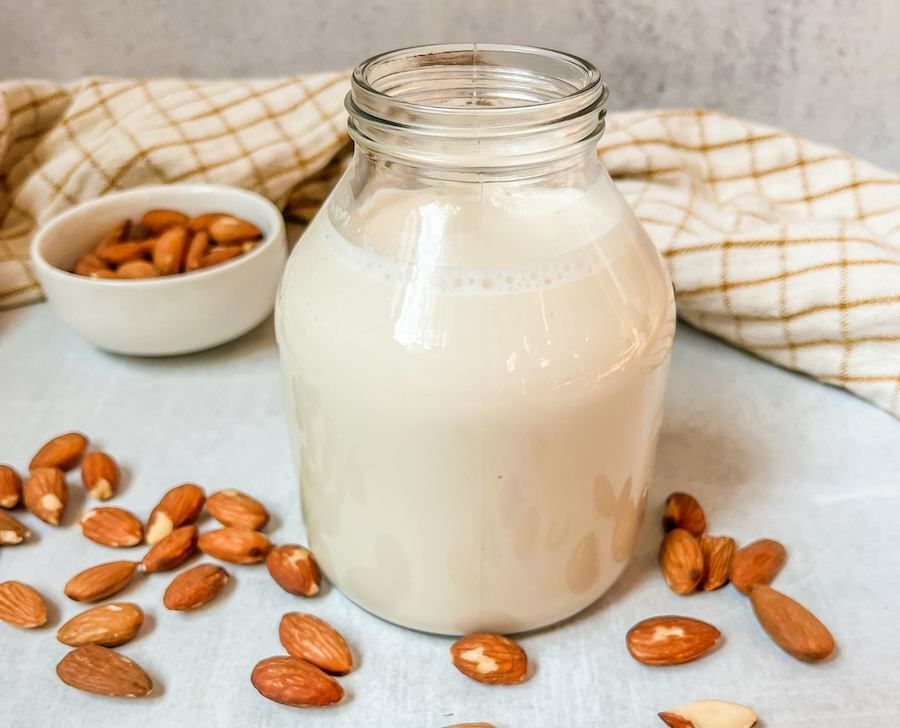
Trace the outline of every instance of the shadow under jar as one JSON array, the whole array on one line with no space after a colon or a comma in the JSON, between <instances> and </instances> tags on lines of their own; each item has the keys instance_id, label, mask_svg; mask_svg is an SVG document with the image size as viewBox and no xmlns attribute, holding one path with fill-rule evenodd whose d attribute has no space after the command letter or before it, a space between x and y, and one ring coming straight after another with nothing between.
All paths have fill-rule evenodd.
<instances>
[{"instance_id":1,"label":"shadow under jar","mask_svg":"<svg viewBox=\"0 0 900 728\"><path fill-rule=\"evenodd\" d=\"M619 577L634 549L651 471L675 319L671 284L659 255L598 160L596 143L603 130L606 91L596 67L578 58L549 50L507 45L455 44L406 49L376 56L356 68L347 100L350 133L356 143L353 162L290 257L275 310L290 429L310 545L325 573L349 598L376 615L405 626L446 635L481 630L516 633L558 621L593 603Z\"/></svg>"}]
</instances>

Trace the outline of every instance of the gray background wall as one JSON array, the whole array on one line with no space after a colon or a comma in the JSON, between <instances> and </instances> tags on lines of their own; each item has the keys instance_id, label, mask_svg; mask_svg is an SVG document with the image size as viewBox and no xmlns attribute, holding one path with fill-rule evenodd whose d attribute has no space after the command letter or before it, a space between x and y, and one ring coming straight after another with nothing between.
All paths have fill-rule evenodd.
<instances>
[{"instance_id":1,"label":"gray background wall","mask_svg":"<svg viewBox=\"0 0 900 728\"><path fill-rule=\"evenodd\" d=\"M573 51L597 62L611 87L610 109L664 106L706 106L787 128L855 152L890 169L900 170L900 0L503 0L469 0L465 3L400 0L265 0L228 2L211 0L70 0L66 2L0 0L0 77L43 76L67 79L87 74L142 75L188 75L197 77L264 76L349 67L380 50L432 41L495 40L541 45Z\"/></svg>"}]
</instances>

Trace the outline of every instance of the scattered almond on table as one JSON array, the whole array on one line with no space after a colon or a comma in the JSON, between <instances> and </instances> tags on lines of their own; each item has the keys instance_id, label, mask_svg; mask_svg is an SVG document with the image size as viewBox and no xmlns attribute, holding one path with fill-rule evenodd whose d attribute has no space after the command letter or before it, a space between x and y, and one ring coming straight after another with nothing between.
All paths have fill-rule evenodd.
<instances>
[{"instance_id":1,"label":"scattered almond on table","mask_svg":"<svg viewBox=\"0 0 900 728\"><path fill-rule=\"evenodd\" d=\"M101 238L93 250L86 253L75 263L72 272L79 275L96 278L125 279L144 279L190 272L219 264L248 252L256 246L263 233L249 222L224 212L205 213L192 218L176 210L157 209L146 212L137 225L128 220L123 221Z\"/></svg>"}]
</instances>

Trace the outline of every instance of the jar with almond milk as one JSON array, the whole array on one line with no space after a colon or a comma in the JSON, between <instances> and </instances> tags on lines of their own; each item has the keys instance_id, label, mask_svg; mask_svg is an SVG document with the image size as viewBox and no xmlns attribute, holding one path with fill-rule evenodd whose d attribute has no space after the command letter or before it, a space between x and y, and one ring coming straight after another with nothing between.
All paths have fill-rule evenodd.
<instances>
[{"instance_id":1,"label":"jar with almond milk","mask_svg":"<svg viewBox=\"0 0 900 728\"><path fill-rule=\"evenodd\" d=\"M400 50L373 57L355 69L347 105L355 153L350 167L293 252L278 295L276 322L289 422L309 543L324 573L347 597L380 617L411 628L451 635L474 631L519 632L558 621L586 607L606 591L626 567L637 538L651 471L675 320L672 287L659 255L597 158L596 143L604 128L605 87L596 68L573 55L511 45L451 44Z\"/></svg>"}]
</instances>

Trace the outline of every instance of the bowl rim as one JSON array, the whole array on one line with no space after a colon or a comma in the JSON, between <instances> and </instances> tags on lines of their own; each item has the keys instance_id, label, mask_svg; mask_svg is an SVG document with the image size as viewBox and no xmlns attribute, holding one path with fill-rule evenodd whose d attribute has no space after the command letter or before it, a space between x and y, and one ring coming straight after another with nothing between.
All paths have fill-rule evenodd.
<instances>
[{"instance_id":1,"label":"bowl rim","mask_svg":"<svg viewBox=\"0 0 900 728\"><path fill-rule=\"evenodd\" d=\"M285 237L285 226L281 211L267 198L254 191L231 185L207 183L174 183L144 185L101 195L79 203L50 218L35 233L30 245L30 258L33 265L43 273L82 284L111 288L126 287L155 287L177 286L233 271L262 254ZM76 274L55 265L48 260L41 249L43 241L49 234L66 225L71 218L89 208L106 204L111 200L119 200L130 197L141 197L163 191L170 193L177 190L187 193L216 192L246 198L250 203L260 207L273 223L269 231L252 250L233 259L207 268L173 275L141 279L120 279L96 278ZM229 212L227 203L221 206L223 212Z\"/></svg>"}]
</instances>

